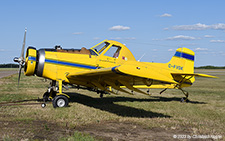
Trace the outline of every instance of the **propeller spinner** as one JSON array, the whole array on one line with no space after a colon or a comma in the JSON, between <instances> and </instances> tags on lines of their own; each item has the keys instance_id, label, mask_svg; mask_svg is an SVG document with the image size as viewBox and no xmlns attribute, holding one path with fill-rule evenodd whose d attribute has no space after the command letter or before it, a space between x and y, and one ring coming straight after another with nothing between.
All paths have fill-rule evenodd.
<instances>
[{"instance_id":1,"label":"propeller spinner","mask_svg":"<svg viewBox=\"0 0 225 141\"><path fill-rule=\"evenodd\" d=\"M19 63L19 70L18 85L19 85L20 78L21 74L22 67L25 61L24 56L25 45L26 39L26 35L27 29L25 29L24 38L22 48L20 57L16 57L12 60L15 60L13 61Z\"/></svg>"}]
</instances>

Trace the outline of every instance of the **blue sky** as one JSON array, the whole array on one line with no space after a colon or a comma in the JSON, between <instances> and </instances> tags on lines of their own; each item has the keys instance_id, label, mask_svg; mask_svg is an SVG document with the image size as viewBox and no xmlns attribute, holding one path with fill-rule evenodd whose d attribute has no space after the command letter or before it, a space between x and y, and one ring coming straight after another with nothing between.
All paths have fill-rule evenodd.
<instances>
[{"instance_id":1,"label":"blue sky","mask_svg":"<svg viewBox=\"0 0 225 141\"><path fill-rule=\"evenodd\" d=\"M25 27L28 28L26 46L33 46L37 48L49 47L50 48L59 45L66 48L80 48L84 46L89 48L101 41L105 39L113 39L125 44L131 51L137 60L143 56L141 61L158 62L167 63L174 54L176 49L180 47L186 47L195 51L195 66L211 65L220 66L225 66L225 20L224 16L225 10L225 1L221 0L212 1L210 0L201 1L191 0L186 1L182 0L176 0L166 1L160 0L156 1L144 0L116 0L110 1L104 0L84 0L80 1L74 0L43 0L35 1L27 0L15 1L9 0L0 2L0 41L1 45L0 50L0 63L12 63L13 58L20 55Z\"/></svg>"}]
</instances>

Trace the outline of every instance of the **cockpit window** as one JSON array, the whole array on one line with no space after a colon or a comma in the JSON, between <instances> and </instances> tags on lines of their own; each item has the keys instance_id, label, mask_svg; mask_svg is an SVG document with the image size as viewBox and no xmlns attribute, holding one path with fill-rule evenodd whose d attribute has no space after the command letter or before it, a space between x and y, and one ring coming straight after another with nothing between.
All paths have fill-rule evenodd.
<instances>
[{"instance_id":1,"label":"cockpit window","mask_svg":"<svg viewBox=\"0 0 225 141\"><path fill-rule=\"evenodd\" d=\"M115 58L118 58L121 48L121 47L116 46L112 45L114 46L110 47L110 49L103 55L108 56Z\"/></svg>"},{"instance_id":2,"label":"cockpit window","mask_svg":"<svg viewBox=\"0 0 225 141\"><path fill-rule=\"evenodd\" d=\"M93 48L93 50L94 50L99 54L101 54L105 48L106 48L110 45L108 44L110 43L104 42Z\"/></svg>"}]
</instances>

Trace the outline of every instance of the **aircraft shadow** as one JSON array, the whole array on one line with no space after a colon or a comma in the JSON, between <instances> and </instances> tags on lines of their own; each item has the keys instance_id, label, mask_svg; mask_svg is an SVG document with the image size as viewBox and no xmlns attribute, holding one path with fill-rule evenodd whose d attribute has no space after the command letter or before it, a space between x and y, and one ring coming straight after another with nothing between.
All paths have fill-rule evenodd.
<instances>
[{"instance_id":1,"label":"aircraft shadow","mask_svg":"<svg viewBox=\"0 0 225 141\"><path fill-rule=\"evenodd\" d=\"M157 96L150 96L153 98L159 98L157 99L150 99L150 101L161 101L166 102L175 101L179 101L182 99L180 98L174 97L170 98ZM206 104L208 103L196 101L190 101L187 103L196 104Z\"/></svg>"},{"instance_id":2,"label":"aircraft shadow","mask_svg":"<svg viewBox=\"0 0 225 141\"><path fill-rule=\"evenodd\" d=\"M145 110L132 107L128 107L128 106L116 104L113 102L118 102L127 101L131 102L136 101L151 101L151 99L141 99L122 97L111 97L95 98L77 93L67 93L70 97L70 102L75 102L91 107L95 108L112 113L116 114L123 117L131 117L146 118L163 117L170 118L171 116L159 113L148 111Z\"/></svg>"},{"instance_id":3,"label":"aircraft shadow","mask_svg":"<svg viewBox=\"0 0 225 141\"><path fill-rule=\"evenodd\" d=\"M180 101L180 98L174 97L170 98L157 96L151 96L151 98L147 99L142 99L126 97L111 97L95 98L77 93L67 93L70 97L70 102L76 102L84 105L113 113L123 117L131 117L146 118L163 117L170 118L171 116L159 113L148 111L145 110L132 107L130 107L123 105L116 104L113 102L126 102L124 101L131 102L161 102ZM191 101L187 102L189 103L196 104L206 104L205 102Z\"/></svg>"}]
</instances>

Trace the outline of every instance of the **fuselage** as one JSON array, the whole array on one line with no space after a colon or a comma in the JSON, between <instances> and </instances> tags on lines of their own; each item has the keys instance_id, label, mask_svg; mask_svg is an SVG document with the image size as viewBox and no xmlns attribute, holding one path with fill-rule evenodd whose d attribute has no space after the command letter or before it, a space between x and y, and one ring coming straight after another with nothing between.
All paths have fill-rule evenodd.
<instances>
[{"instance_id":1,"label":"fuselage","mask_svg":"<svg viewBox=\"0 0 225 141\"><path fill-rule=\"evenodd\" d=\"M141 77L144 73L148 74L146 71L154 71L158 76L160 81L160 75L165 79L164 75L168 76L168 80L172 80L175 78L169 73L174 72L178 72L183 71L178 67L171 67L171 64L165 63L157 63L141 62L137 61L133 55L128 48L124 45L118 42L110 40L105 40L90 49L83 48L81 49L63 49L60 47L56 47L53 49L41 49L37 50L31 46L27 50L26 57L25 70L25 75L29 76L30 75L34 75L56 81L61 80L64 82L79 85L88 86L88 84L79 79L75 80L77 81L68 79L67 77L70 73L74 73L79 72L96 69L113 67L118 66L125 64L129 65L135 65L136 69L144 68L139 71ZM170 85L172 89L175 86ZM161 87L163 88L166 86L164 85ZM162 88L157 86L156 88ZM154 88L153 85L150 87ZM144 71L142 70L147 69Z\"/></svg>"},{"instance_id":2,"label":"fuselage","mask_svg":"<svg viewBox=\"0 0 225 141\"><path fill-rule=\"evenodd\" d=\"M53 49L41 49L37 50L32 47L28 47L26 55L26 62L24 71L27 76L31 75L35 75L49 79L54 80L62 79L64 82L71 83L66 77L69 73L73 72L79 72L89 70L117 66L123 64L128 61L136 61L133 55L124 45L120 43L115 41L108 40L100 43L90 49L84 49L86 48L78 49L63 49L57 47ZM117 52L113 52L110 48L120 49L117 56L112 56ZM98 46L102 47L97 51Z\"/></svg>"}]
</instances>

